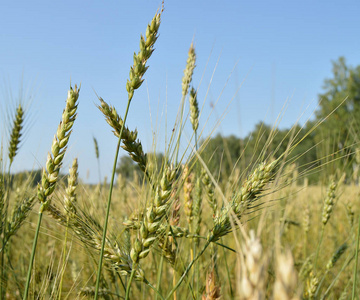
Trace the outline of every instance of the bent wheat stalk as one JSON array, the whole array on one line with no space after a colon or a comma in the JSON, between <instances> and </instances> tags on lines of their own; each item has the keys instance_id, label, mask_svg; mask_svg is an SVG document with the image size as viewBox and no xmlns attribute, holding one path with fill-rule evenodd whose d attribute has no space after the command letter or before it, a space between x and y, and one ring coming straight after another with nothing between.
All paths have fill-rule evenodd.
<instances>
[{"instance_id":1,"label":"bent wheat stalk","mask_svg":"<svg viewBox=\"0 0 360 300\"><path fill-rule=\"evenodd\" d=\"M51 149L51 155L49 152L46 164L46 169L43 169L42 182L38 184L38 198L40 202L39 216L32 249L24 294L23 299L27 299L31 277L32 268L35 255L36 248L43 212L47 210L50 204L51 200L50 196L53 194L58 180L60 170L70 136L72 127L76 118L77 102L79 95L79 90L76 85L74 90L71 86L70 88L66 102L66 106L62 115L62 120L59 125L55 136L54 137Z\"/></svg>"},{"instance_id":2,"label":"bent wheat stalk","mask_svg":"<svg viewBox=\"0 0 360 300\"><path fill-rule=\"evenodd\" d=\"M161 11L156 13L150 24L148 24L145 37L141 34L140 43L140 50L137 55L135 52L133 58L134 64L130 69L129 78L126 84L126 89L128 93L128 100L123 122L122 119L114 120L114 115L106 115L107 121L108 119L114 124L118 123L121 127L118 138L118 140L111 178L106 213L103 231L100 255L97 276L95 294L94 299L98 299L98 295L104 251L109 215L113 188L115 173L119 151L122 138L131 101L134 95L134 91L140 87L144 81L143 77L148 67L146 63L154 51L154 45L158 37L158 33L163 7ZM126 297L128 300L129 291L129 287L126 292ZM135 272L133 267L133 271L131 274L131 279ZM104 100L101 103L103 108ZM120 125L120 120L122 121Z\"/></svg>"}]
</instances>

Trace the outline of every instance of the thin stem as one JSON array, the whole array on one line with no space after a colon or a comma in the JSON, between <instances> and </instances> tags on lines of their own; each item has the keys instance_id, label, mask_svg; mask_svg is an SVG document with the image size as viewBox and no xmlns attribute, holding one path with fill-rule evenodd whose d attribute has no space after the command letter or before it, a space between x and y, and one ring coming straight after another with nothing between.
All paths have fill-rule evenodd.
<instances>
[{"instance_id":1,"label":"thin stem","mask_svg":"<svg viewBox=\"0 0 360 300\"><path fill-rule=\"evenodd\" d=\"M19 281L13 266L12 265L10 257L7 255L8 264L12 272L13 277L14 275L16 285L17 287L20 298L20 300L23 296L22 295L22 287L20 287Z\"/></svg>"},{"instance_id":2,"label":"thin stem","mask_svg":"<svg viewBox=\"0 0 360 300\"><path fill-rule=\"evenodd\" d=\"M160 290L158 290L145 279L144 280L145 284L146 284L152 289L156 292L156 296L158 296L163 300L164 300L164 299L160 292L158 291Z\"/></svg>"},{"instance_id":3,"label":"thin stem","mask_svg":"<svg viewBox=\"0 0 360 300\"><path fill-rule=\"evenodd\" d=\"M229 282L230 294L232 298L234 297L232 288L231 279L230 272L227 261L227 255L224 248L222 248L224 256L225 265L227 273L228 281Z\"/></svg>"},{"instance_id":4,"label":"thin stem","mask_svg":"<svg viewBox=\"0 0 360 300\"><path fill-rule=\"evenodd\" d=\"M322 226L322 229L320 238L319 243L317 249L315 260L314 265L314 270L316 270L317 262L320 248L323 238L324 234L324 230L325 226Z\"/></svg>"},{"instance_id":5,"label":"thin stem","mask_svg":"<svg viewBox=\"0 0 360 300\"><path fill-rule=\"evenodd\" d=\"M124 290L125 292L126 290L126 289L123 281L119 273L117 271L116 274L117 275Z\"/></svg>"},{"instance_id":6,"label":"thin stem","mask_svg":"<svg viewBox=\"0 0 360 300\"><path fill-rule=\"evenodd\" d=\"M131 284L134 276L135 274L136 269L135 265L131 266L133 267L132 270L128 283L127 282L127 287L126 291L125 300L129 300L130 299L129 297L131 288Z\"/></svg>"},{"instance_id":7,"label":"thin stem","mask_svg":"<svg viewBox=\"0 0 360 300\"><path fill-rule=\"evenodd\" d=\"M353 283L352 296L352 300L354 300L356 295L356 290L357 284L356 286L357 277L357 273L358 259L359 245L360 227L360 217L359 215L358 230L357 239L356 243L355 258L354 275Z\"/></svg>"},{"instance_id":8,"label":"thin stem","mask_svg":"<svg viewBox=\"0 0 360 300\"><path fill-rule=\"evenodd\" d=\"M341 269L338 273L334 279L328 287L324 294L322 295L321 300L327 299L326 298L331 289L334 285L340 276L341 274L345 269L351 262L354 259L355 255L354 253L354 255L350 255L347 257L351 257L346 261L348 262L344 263Z\"/></svg>"},{"instance_id":9,"label":"thin stem","mask_svg":"<svg viewBox=\"0 0 360 300\"><path fill-rule=\"evenodd\" d=\"M6 243L5 240L5 235L6 237L5 230L6 226L4 226L3 231L4 229L3 237L1 253L1 271L0 280L1 278L0 285L0 299L3 299L3 295L4 291L3 289L4 281L4 255ZM4 223L6 224L6 218Z\"/></svg>"},{"instance_id":10,"label":"thin stem","mask_svg":"<svg viewBox=\"0 0 360 300\"><path fill-rule=\"evenodd\" d=\"M6 231L7 225L7 217L8 209L10 198L10 194L11 174L10 174L12 162L11 160L8 168L7 179L7 184L5 189L4 200L5 206L4 204L4 209L3 214L1 217L3 220L4 224L3 228L3 232L0 232L2 236L1 262L0 287L0 299L4 299L3 298L5 292L4 287L5 282L4 273L4 263L5 257L4 259L6 245L8 240Z\"/></svg>"},{"instance_id":11,"label":"thin stem","mask_svg":"<svg viewBox=\"0 0 360 300\"><path fill-rule=\"evenodd\" d=\"M69 216L67 219L67 224L65 233L65 237L63 251L63 265L62 269L60 282L59 287L59 300L61 299L61 295L63 280L64 275L66 266L66 253L68 232L69 220Z\"/></svg>"},{"instance_id":12,"label":"thin stem","mask_svg":"<svg viewBox=\"0 0 360 300\"><path fill-rule=\"evenodd\" d=\"M97 158L98 170L99 182L101 182L101 177L100 162L100 158Z\"/></svg>"},{"instance_id":13,"label":"thin stem","mask_svg":"<svg viewBox=\"0 0 360 300\"><path fill-rule=\"evenodd\" d=\"M183 120L184 108L186 95L183 95L181 101L180 122L178 127L179 129L178 136L176 144L176 154L175 161L177 167L178 165L178 156L180 145L181 136L182 130Z\"/></svg>"},{"instance_id":14,"label":"thin stem","mask_svg":"<svg viewBox=\"0 0 360 300\"><path fill-rule=\"evenodd\" d=\"M28 295L29 288L31 277L32 270L33 264L34 259L36 250L37 242L40 229L41 222L43 213L40 210L39 214L37 226L33 243L32 252L31 254L29 266L27 276L26 284L24 293L23 300L26 300Z\"/></svg>"},{"instance_id":15,"label":"thin stem","mask_svg":"<svg viewBox=\"0 0 360 300\"><path fill-rule=\"evenodd\" d=\"M161 291L161 282L162 276L163 264L164 258L165 257L161 256L158 270L157 277L157 283L156 287ZM158 294L156 294L155 300L159 299L158 298Z\"/></svg>"},{"instance_id":16,"label":"thin stem","mask_svg":"<svg viewBox=\"0 0 360 300\"><path fill-rule=\"evenodd\" d=\"M211 242L212 241L208 240L207 241L203 248L197 255L195 259L193 259L187 267L177 283L165 299L166 300L168 300L172 295L178 288L181 284L192 267L193 265L200 257L204 252Z\"/></svg>"},{"instance_id":17,"label":"thin stem","mask_svg":"<svg viewBox=\"0 0 360 300\"><path fill-rule=\"evenodd\" d=\"M96 284L94 300L98 299L98 294L101 275L102 263L103 259L106 236L108 223L110 208L112 196L112 192L113 188L116 169L117 163L120 147L122 135L125 125L130 105L132 99L128 99L127 107L125 113L123 124L121 128L117 145L116 151L111 178L108 198L106 214L104 227L103 230L102 242L101 246L100 257L98 267L97 279Z\"/></svg>"}]
</instances>

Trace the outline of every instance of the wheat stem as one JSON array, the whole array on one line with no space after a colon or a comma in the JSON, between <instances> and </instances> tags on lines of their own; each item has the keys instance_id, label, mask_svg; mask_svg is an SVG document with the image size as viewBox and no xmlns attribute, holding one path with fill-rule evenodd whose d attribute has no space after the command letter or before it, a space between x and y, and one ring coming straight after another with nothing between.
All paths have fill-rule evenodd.
<instances>
[{"instance_id":1,"label":"wheat stem","mask_svg":"<svg viewBox=\"0 0 360 300\"><path fill-rule=\"evenodd\" d=\"M177 283L169 293L165 300L168 300L178 288L181 284L191 269L193 265L201 256L205 251L210 244L211 242L211 240L209 240L208 239L203 248L197 255L189 264L182 275Z\"/></svg>"},{"instance_id":2,"label":"wheat stem","mask_svg":"<svg viewBox=\"0 0 360 300\"><path fill-rule=\"evenodd\" d=\"M23 300L26 300L28 295L29 288L31 276L32 269L34 260L37 242L40 229L41 222L43 214L41 211L39 213L37 226L33 243L32 250L32 254L31 254L29 266L27 276L26 284L24 293L23 298Z\"/></svg>"},{"instance_id":3,"label":"wheat stem","mask_svg":"<svg viewBox=\"0 0 360 300\"><path fill-rule=\"evenodd\" d=\"M126 291L125 300L129 300L130 299L129 297L131 288L131 284L135 273L135 266L133 265L132 271L128 282Z\"/></svg>"},{"instance_id":4,"label":"wheat stem","mask_svg":"<svg viewBox=\"0 0 360 300\"><path fill-rule=\"evenodd\" d=\"M356 287L357 287L356 283L357 279L358 261L359 246L360 232L360 217L359 215L358 230L357 239L356 243L355 258L355 262L353 280L352 298L352 300L354 300L356 296Z\"/></svg>"},{"instance_id":5,"label":"wheat stem","mask_svg":"<svg viewBox=\"0 0 360 300\"><path fill-rule=\"evenodd\" d=\"M119 134L119 137L116 150L115 156L112 173L110 183L109 193L108 197L106 213L104 226L103 229L102 241L101 245L100 256L98 265L97 280L96 279L95 295L94 300L98 299L99 285L100 283L102 264L104 254L104 250L106 237L108 222L110 210L111 201L112 197L112 193L114 181L116 170L117 163L120 147L122 135L127 117L131 101L131 99L129 99L127 105L126 112L125 110L124 122ZM134 269L131 271L134 272Z\"/></svg>"}]
</instances>

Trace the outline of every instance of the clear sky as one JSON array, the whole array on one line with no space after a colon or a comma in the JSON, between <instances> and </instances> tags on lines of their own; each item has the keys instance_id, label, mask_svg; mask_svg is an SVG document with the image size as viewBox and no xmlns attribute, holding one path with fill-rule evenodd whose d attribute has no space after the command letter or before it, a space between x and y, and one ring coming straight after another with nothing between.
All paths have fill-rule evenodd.
<instances>
[{"instance_id":1,"label":"clear sky","mask_svg":"<svg viewBox=\"0 0 360 300\"><path fill-rule=\"evenodd\" d=\"M159 38L149 62L144 84L136 93L131 104L128 122L129 129L138 129L145 151L152 151L154 131L158 150L163 152L165 137L170 135L181 97L181 82L190 44L194 39L198 61L192 84L199 89L198 100L201 106L205 99L199 126L203 127L211 111L211 103L217 103L206 125L205 136L211 132L222 113L226 111L227 115L215 131L227 135L245 136L262 120L272 124L286 101L291 100L280 124L280 128L289 128L309 105L302 122L315 110L324 79L331 76L331 61L345 55L348 65L360 65L360 4L359 0L345 1L309 1L241 1L167 0L165 4ZM14 162L14 171L37 169L44 165L65 104L69 84L81 83L78 112L64 165L65 173L74 157L78 157L80 177L87 182L96 182L98 178L93 136L98 140L102 175L110 176L117 141L96 106L97 98L94 92L116 107L118 112L123 115L127 99L125 85L133 55L139 48L139 38L161 4L161 0L117 1L21 1L0 1L0 75L1 139L7 149L7 130L6 113L18 99L19 90L22 82L24 99L32 98L25 135L19 154ZM185 146L192 130L187 126L183 137Z\"/></svg>"}]
</instances>

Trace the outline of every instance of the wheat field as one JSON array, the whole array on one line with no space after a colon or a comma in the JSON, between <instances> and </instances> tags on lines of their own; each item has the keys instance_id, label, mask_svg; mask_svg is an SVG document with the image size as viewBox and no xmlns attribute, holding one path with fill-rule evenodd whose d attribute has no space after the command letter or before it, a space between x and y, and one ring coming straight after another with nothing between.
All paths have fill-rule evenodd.
<instances>
[{"instance_id":1,"label":"wheat field","mask_svg":"<svg viewBox=\"0 0 360 300\"><path fill-rule=\"evenodd\" d=\"M159 33L163 10L159 9L141 36L139 49L135 52L126 85L128 104L125 112L120 112L100 97L98 103L99 117L109 124L109 128L118 142L112 175L107 181L92 185L84 183L78 178L78 160L74 159L69 170L63 169L63 160L71 141L72 128L77 119L77 108L81 103L81 87L75 85L69 89L65 107L53 140L49 142L49 155L44 163L40 180L36 180L36 172L29 172L16 176L11 173L12 164L20 149L26 111L19 102L12 119L8 144L2 143L0 189L1 231L0 299L274 299L358 299L360 292L357 267L360 224L358 205L360 197L359 174L360 159L355 160L352 174L343 173L340 168L331 174L326 167L330 163L336 164L341 157L300 171L297 158L289 156L307 137L300 138L295 126L289 133L292 137L282 153L280 145L271 151L265 146L260 155L252 158L251 164L240 168L242 157L231 166L230 174L212 174L204 157L212 157L207 147L210 137L202 137L201 110L192 78L196 63L196 50L194 44L190 45L182 82L182 93L178 116L164 155L160 158L153 153L145 153L136 129L127 127L126 122L136 90L142 86ZM130 178L115 174L120 148L137 164L139 171ZM190 122L193 134L184 154L180 146L185 122ZM309 184L308 177L314 172L321 173L323 181ZM99 159L99 145L94 137L94 152ZM275 138L271 133L267 138L269 143Z\"/></svg>"}]
</instances>

